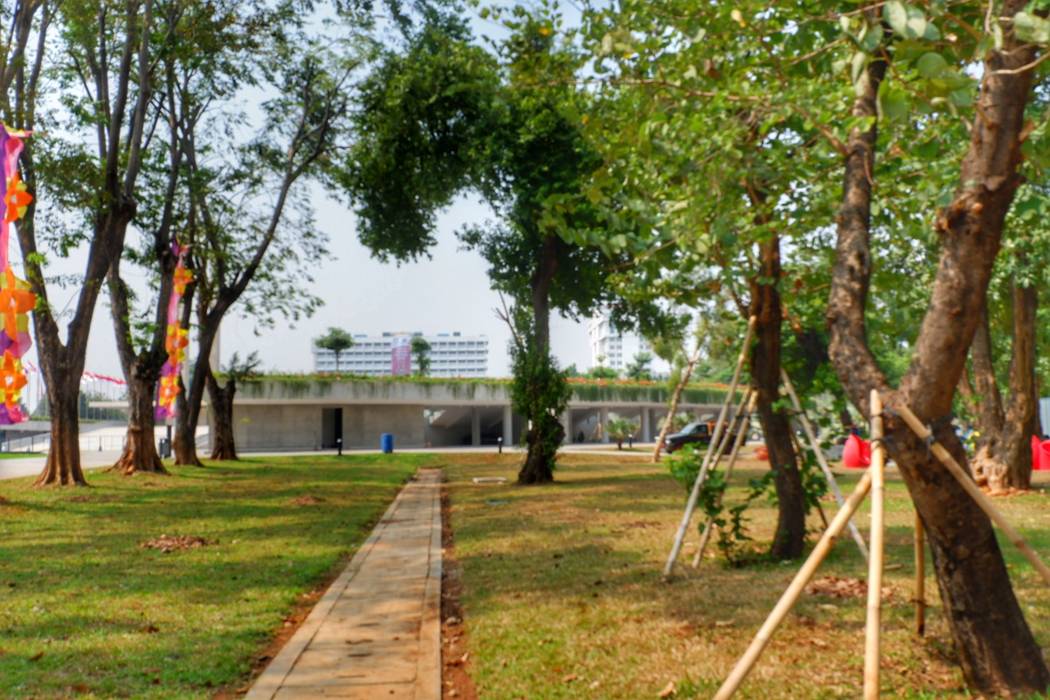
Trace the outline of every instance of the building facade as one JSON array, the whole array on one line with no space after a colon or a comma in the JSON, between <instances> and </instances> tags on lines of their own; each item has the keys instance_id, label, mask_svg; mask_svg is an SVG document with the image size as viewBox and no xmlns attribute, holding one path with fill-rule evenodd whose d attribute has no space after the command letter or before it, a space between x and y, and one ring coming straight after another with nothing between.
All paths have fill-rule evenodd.
<instances>
[{"instance_id":1,"label":"building facade","mask_svg":"<svg viewBox=\"0 0 1050 700\"><path fill-rule=\"evenodd\" d=\"M653 354L648 341L633 333L624 333L615 327L608 314L592 318L588 323L588 334L591 352L591 367L602 365L622 373L637 354L646 353Z\"/></svg>"},{"instance_id":2,"label":"building facade","mask_svg":"<svg viewBox=\"0 0 1050 700\"><path fill-rule=\"evenodd\" d=\"M398 338L422 337L432 346L429 355L431 363L428 375L436 377L485 377L488 372L489 341L485 335L466 336L458 332L432 334L385 332L379 335L354 334L354 346L339 354L338 371L369 376L388 376L392 374L394 347ZM337 370L335 352L314 346L312 350L314 361L314 370L318 372L333 372ZM415 356L411 357L411 368L414 373L418 369Z\"/></svg>"}]
</instances>

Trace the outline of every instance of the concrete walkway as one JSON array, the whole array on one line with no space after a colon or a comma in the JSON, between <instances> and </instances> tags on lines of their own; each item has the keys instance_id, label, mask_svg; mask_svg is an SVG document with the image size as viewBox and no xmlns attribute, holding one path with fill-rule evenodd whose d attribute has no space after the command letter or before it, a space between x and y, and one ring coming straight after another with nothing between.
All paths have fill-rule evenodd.
<instances>
[{"instance_id":1,"label":"concrete walkway","mask_svg":"<svg viewBox=\"0 0 1050 700\"><path fill-rule=\"evenodd\" d=\"M421 470L402 490L340 577L333 583L298 630L258 678L246 697L250 700L335 697L365 700L441 700L440 616L441 544L440 470Z\"/></svg>"}]
</instances>

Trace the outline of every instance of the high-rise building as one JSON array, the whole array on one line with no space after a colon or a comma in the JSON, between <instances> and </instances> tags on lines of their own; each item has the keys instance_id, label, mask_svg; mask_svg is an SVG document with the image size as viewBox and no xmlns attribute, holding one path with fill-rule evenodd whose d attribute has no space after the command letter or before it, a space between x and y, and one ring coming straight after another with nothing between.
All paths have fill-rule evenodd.
<instances>
[{"instance_id":1,"label":"high-rise building","mask_svg":"<svg viewBox=\"0 0 1050 700\"><path fill-rule=\"evenodd\" d=\"M432 346L429 355L431 363L428 375L438 377L487 377L489 341L485 335L465 336L458 332L432 334L385 332L380 335L354 334L354 344L350 349L340 352L338 370L342 372L372 376L386 376L392 374L392 354L396 338L411 337L422 337ZM314 360L314 370L318 372L336 372L335 353L330 350L314 347L312 349ZM414 373L418 368L414 354L410 363Z\"/></svg>"},{"instance_id":2,"label":"high-rise building","mask_svg":"<svg viewBox=\"0 0 1050 700\"><path fill-rule=\"evenodd\" d=\"M632 332L625 333L616 328L609 314L593 317L588 323L588 334L590 343L592 368L601 365L622 373L638 353L645 353L653 354L651 347L645 339ZM666 364L654 358L653 371L658 373L666 372Z\"/></svg>"}]
</instances>

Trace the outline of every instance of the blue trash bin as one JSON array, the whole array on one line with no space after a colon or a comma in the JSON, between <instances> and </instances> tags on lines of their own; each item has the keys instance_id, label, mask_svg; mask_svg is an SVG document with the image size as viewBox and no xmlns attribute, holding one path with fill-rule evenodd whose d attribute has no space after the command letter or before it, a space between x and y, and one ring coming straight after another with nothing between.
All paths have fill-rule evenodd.
<instances>
[{"instance_id":1,"label":"blue trash bin","mask_svg":"<svg viewBox=\"0 0 1050 700\"><path fill-rule=\"evenodd\" d=\"M383 433L381 436L381 451L385 454L389 454L393 452L394 448L394 435L390 433Z\"/></svg>"}]
</instances>

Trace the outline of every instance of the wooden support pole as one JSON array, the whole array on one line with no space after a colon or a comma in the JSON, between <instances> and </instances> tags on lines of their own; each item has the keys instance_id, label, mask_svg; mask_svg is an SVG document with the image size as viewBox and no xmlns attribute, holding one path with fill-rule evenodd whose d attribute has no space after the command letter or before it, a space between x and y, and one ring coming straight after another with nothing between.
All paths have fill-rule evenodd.
<instances>
[{"instance_id":1,"label":"wooden support pole","mask_svg":"<svg viewBox=\"0 0 1050 700\"><path fill-rule=\"evenodd\" d=\"M1050 570L1033 549L996 508L988 497L983 493L970 476L941 444L935 440L930 441L932 433L906 405L893 406L896 412L920 438L929 442L931 451L942 463L993 522L1001 529L1007 538L1028 560L1039 573L1047 584L1050 585Z\"/></svg>"},{"instance_id":2,"label":"wooden support pole","mask_svg":"<svg viewBox=\"0 0 1050 700\"><path fill-rule=\"evenodd\" d=\"M750 426L750 416L754 412L757 396L753 389L749 388L746 394L747 405L738 412L740 420L737 424L737 430L733 448L726 466L725 478L727 485L731 479L736 461L741 448L746 441L746 436ZM712 535L714 525L712 516L708 516L696 553L691 564L692 568L698 567Z\"/></svg>"},{"instance_id":3,"label":"wooden support pole","mask_svg":"<svg viewBox=\"0 0 1050 700\"><path fill-rule=\"evenodd\" d=\"M916 633L919 637L924 636L925 626L925 544L924 527L920 516L916 511L915 518L914 540L915 558L915 592L914 597Z\"/></svg>"},{"instance_id":4,"label":"wooden support pole","mask_svg":"<svg viewBox=\"0 0 1050 700\"><path fill-rule=\"evenodd\" d=\"M664 569L663 574L665 580L669 578L681 549L685 536L713 455L721 438L729 408L738 385L741 372L749 350L751 341L757 324L757 317L753 315L750 318L729 389L724 400L709 447L690 493L685 510Z\"/></svg>"},{"instance_id":5,"label":"wooden support pole","mask_svg":"<svg viewBox=\"0 0 1050 700\"><path fill-rule=\"evenodd\" d=\"M854 491L836 514L816 545L785 591L745 652L734 667L714 697L714 700L727 700L735 693L755 664L767 645L776 629L797 601L819 566L831 549L834 540L845 528L847 523L867 494L871 486L871 475L870 470L863 474Z\"/></svg>"},{"instance_id":6,"label":"wooden support pole","mask_svg":"<svg viewBox=\"0 0 1050 700\"><path fill-rule=\"evenodd\" d=\"M782 382L800 422L812 450L828 482L831 491L840 509L844 501L844 498L831 469L816 438L815 433L802 406L794 387L787 372L782 367L781 372ZM864 539L856 525L850 520L849 525L850 533L864 559L868 560L868 551Z\"/></svg>"},{"instance_id":7,"label":"wooden support pole","mask_svg":"<svg viewBox=\"0 0 1050 700\"><path fill-rule=\"evenodd\" d=\"M884 550L884 507L885 487L884 482L885 448L882 442L883 433L882 404L878 391L873 388L871 392L870 421L870 432L872 443L872 458L869 470L871 477L871 504L870 549L867 596L867 610L863 694L864 700L877 700L879 696L879 677L881 614L881 596Z\"/></svg>"}]
</instances>

